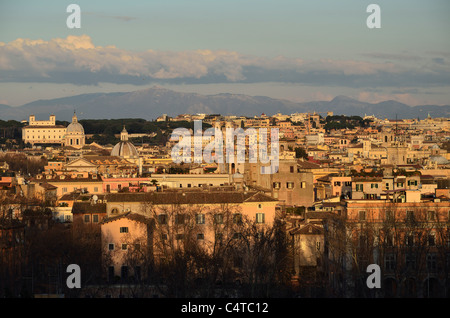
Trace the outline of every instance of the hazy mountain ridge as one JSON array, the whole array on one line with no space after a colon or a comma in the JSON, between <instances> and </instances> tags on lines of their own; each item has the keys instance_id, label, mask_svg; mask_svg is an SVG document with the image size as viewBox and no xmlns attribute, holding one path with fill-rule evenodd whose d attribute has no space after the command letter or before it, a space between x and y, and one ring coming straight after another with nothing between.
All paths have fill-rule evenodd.
<instances>
[{"instance_id":1,"label":"hazy mountain ridge","mask_svg":"<svg viewBox=\"0 0 450 318\"><path fill-rule=\"evenodd\" d=\"M29 115L34 114L37 119L47 119L52 112L58 120L70 120L75 109L80 119L144 118L148 120L155 119L163 114L174 116L185 113L208 113L213 114L255 116L263 113L270 115L280 112L286 114L298 112L324 112L331 111L336 115L374 115L380 118L425 118L429 112L432 117L450 117L450 106L424 105L412 107L392 100L373 104L359 101L345 96L338 96L330 101L316 101L301 103L267 97L225 93L213 95L203 95L195 93L186 93L173 91L168 89L155 87L147 89L130 92L100 93L85 94L47 100L39 100L16 107L0 104L0 120L27 120Z\"/></svg>"}]
</instances>

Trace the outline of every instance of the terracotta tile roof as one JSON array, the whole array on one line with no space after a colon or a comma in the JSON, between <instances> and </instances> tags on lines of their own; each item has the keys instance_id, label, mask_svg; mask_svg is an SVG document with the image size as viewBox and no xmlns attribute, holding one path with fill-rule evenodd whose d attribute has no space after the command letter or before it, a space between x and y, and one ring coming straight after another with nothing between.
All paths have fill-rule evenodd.
<instances>
[{"instance_id":1,"label":"terracotta tile roof","mask_svg":"<svg viewBox=\"0 0 450 318\"><path fill-rule=\"evenodd\" d=\"M335 213L327 212L307 212L306 214L306 218L311 219L324 219L329 218L336 217L336 215Z\"/></svg>"},{"instance_id":2,"label":"terracotta tile roof","mask_svg":"<svg viewBox=\"0 0 450 318\"><path fill-rule=\"evenodd\" d=\"M88 155L84 154L84 159L92 163L97 164L125 164L134 165L131 162L123 158L115 156L110 156L92 155Z\"/></svg>"},{"instance_id":3,"label":"terracotta tile roof","mask_svg":"<svg viewBox=\"0 0 450 318\"><path fill-rule=\"evenodd\" d=\"M267 202L273 201L271 202L279 201L271 197L260 192L259 192L246 199L245 202Z\"/></svg>"},{"instance_id":4,"label":"terracotta tile roof","mask_svg":"<svg viewBox=\"0 0 450 318\"><path fill-rule=\"evenodd\" d=\"M77 199L80 195L80 193L78 192L73 192L71 193L67 193L61 196L59 200L60 201L73 201Z\"/></svg>"},{"instance_id":5,"label":"terracotta tile roof","mask_svg":"<svg viewBox=\"0 0 450 318\"><path fill-rule=\"evenodd\" d=\"M100 223L100 224L104 224L118 220L122 218L125 218L138 222L151 225L154 221L153 219L149 218L146 217L140 214L129 212L127 212L122 214L114 216L104 218Z\"/></svg>"},{"instance_id":6,"label":"terracotta tile roof","mask_svg":"<svg viewBox=\"0 0 450 318\"><path fill-rule=\"evenodd\" d=\"M313 163L311 162L298 160L297 164L300 168L307 169L319 169L321 168L320 164Z\"/></svg>"},{"instance_id":7,"label":"terracotta tile roof","mask_svg":"<svg viewBox=\"0 0 450 318\"><path fill-rule=\"evenodd\" d=\"M57 187L48 183L45 182L38 185L47 190L53 190L57 189Z\"/></svg>"},{"instance_id":8,"label":"terracotta tile roof","mask_svg":"<svg viewBox=\"0 0 450 318\"><path fill-rule=\"evenodd\" d=\"M106 204L104 203L91 204L91 202L74 202L74 204L72 208L72 213L74 214L95 213L105 213L106 215Z\"/></svg>"},{"instance_id":9,"label":"terracotta tile roof","mask_svg":"<svg viewBox=\"0 0 450 318\"><path fill-rule=\"evenodd\" d=\"M297 234L304 235L323 235L324 233L324 231L322 227L314 225L310 223L309 223L301 227L295 228L290 231L290 234L293 235Z\"/></svg>"},{"instance_id":10,"label":"terracotta tile roof","mask_svg":"<svg viewBox=\"0 0 450 318\"><path fill-rule=\"evenodd\" d=\"M108 194L106 197L107 202L150 202L154 204L216 204L252 202L265 202L278 201L271 197L257 192L220 191L215 192L205 191L202 192L198 191L195 192L187 191L185 192L163 192L141 193L120 193Z\"/></svg>"}]
</instances>

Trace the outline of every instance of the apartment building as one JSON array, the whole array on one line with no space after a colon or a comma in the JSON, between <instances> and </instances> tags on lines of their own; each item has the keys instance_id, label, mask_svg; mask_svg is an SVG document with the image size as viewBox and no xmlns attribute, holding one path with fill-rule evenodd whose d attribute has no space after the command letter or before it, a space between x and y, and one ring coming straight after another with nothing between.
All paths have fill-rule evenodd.
<instances>
[{"instance_id":1,"label":"apartment building","mask_svg":"<svg viewBox=\"0 0 450 318\"><path fill-rule=\"evenodd\" d=\"M140 248L146 246L146 250L156 262L167 257L168 249L181 248L188 242L196 244L206 252L211 252L218 240L239 239L249 224L255 224L262 232L274 224L277 212L278 201L262 193L254 191L197 191L180 190L172 191L145 193L123 193L109 194L105 195L107 217L101 222L102 240L102 247L104 251L115 255L108 259L109 276L121 274L128 275L130 271L127 257L131 256L138 243Z\"/></svg>"},{"instance_id":2,"label":"apartment building","mask_svg":"<svg viewBox=\"0 0 450 318\"><path fill-rule=\"evenodd\" d=\"M259 187L265 189L266 193L270 193L272 197L280 201L280 204L288 206L303 206L307 207L312 206L314 200L313 187L313 173L302 169L302 165L299 165L296 159L279 160L279 167L277 172L272 174L261 174L261 163L250 164L246 164L244 179L246 184L251 187Z\"/></svg>"}]
</instances>

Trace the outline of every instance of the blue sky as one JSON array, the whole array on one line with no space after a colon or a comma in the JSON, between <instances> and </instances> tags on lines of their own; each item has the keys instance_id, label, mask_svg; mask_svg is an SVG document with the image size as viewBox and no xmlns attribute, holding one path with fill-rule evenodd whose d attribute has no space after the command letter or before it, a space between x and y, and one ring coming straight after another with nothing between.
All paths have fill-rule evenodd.
<instances>
[{"instance_id":1,"label":"blue sky","mask_svg":"<svg viewBox=\"0 0 450 318\"><path fill-rule=\"evenodd\" d=\"M419 1L415 0L382 1L336 0L305 1L293 0L239 0L215 1L209 0L119 1L3 0L0 5L0 102L14 106L38 99L53 98L91 92L130 91L157 85L176 90L209 94L224 92L263 95L296 101L329 100L339 94L370 102L392 99L412 105L423 104L450 104L450 18L450 0ZM81 29L69 29L66 25L66 6L76 2L81 8ZM381 6L381 29L369 29L366 25L366 8L371 2Z\"/></svg>"}]
</instances>

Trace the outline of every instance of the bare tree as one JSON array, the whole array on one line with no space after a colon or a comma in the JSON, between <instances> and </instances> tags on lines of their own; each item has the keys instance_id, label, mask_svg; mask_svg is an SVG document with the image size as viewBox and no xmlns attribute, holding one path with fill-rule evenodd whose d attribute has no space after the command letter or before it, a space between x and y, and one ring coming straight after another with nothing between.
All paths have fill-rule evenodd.
<instances>
[{"instance_id":1,"label":"bare tree","mask_svg":"<svg viewBox=\"0 0 450 318\"><path fill-rule=\"evenodd\" d=\"M153 234L153 282L160 287L160 292L167 296L176 297L210 297L235 295L241 293L250 296L266 296L275 294L275 285L280 284L280 280L286 272L283 266L287 263L283 251L286 247L284 241L285 237L281 223L277 222L273 225L256 224L254 220L250 220L243 215L238 205L230 204L224 204L212 206L179 204L165 205L155 205L146 202L142 207L143 213L156 219Z\"/></svg>"}]
</instances>

